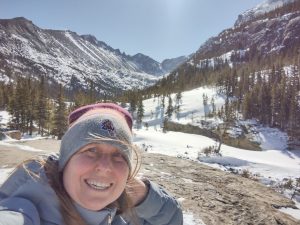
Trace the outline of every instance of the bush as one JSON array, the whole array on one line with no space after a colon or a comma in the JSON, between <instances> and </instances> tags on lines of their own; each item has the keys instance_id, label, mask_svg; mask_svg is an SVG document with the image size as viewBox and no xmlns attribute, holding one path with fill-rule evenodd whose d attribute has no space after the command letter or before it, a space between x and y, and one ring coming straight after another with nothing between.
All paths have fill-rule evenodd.
<instances>
[{"instance_id":1,"label":"bush","mask_svg":"<svg viewBox=\"0 0 300 225\"><path fill-rule=\"evenodd\" d=\"M207 157L213 155L219 155L220 157L220 153L217 153L217 146L210 146L203 148L198 154L198 158L202 157L201 156L201 154L203 154Z\"/></svg>"},{"instance_id":2,"label":"bush","mask_svg":"<svg viewBox=\"0 0 300 225\"><path fill-rule=\"evenodd\" d=\"M241 176L245 178L250 179L254 181L259 181L259 176L260 175L256 174L251 173L248 169L244 169L238 174Z\"/></svg>"},{"instance_id":3,"label":"bush","mask_svg":"<svg viewBox=\"0 0 300 225\"><path fill-rule=\"evenodd\" d=\"M249 170L245 169L243 171L242 169L241 175L242 177L250 179L251 178L251 174Z\"/></svg>"},{"instance_id":4,"label":"bush","mask_svg":"<svg viewBox=\"0 0 300 225\"><path fill-rule=\"evenodd\" d=\"M282 185L283 188L286 189L293 189L293 180L289 178L290 179L286 179Z\"/></svg>"}]
</instances>

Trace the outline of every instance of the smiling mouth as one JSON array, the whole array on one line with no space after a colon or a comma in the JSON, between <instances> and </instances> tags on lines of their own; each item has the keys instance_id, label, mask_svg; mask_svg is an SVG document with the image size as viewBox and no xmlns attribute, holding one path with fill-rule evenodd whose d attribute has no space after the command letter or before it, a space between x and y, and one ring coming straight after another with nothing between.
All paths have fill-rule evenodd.
<instances>
[{"instance_id":1,"label":"smiling mouth","mask_svg":"<svg viewBox=\"0 0 300 225\"><path fill-rule=\"evenodd\" d=\"M95 190L102 191L109 189L113 184L111 183L103 183L92 180L85 180L85 183L90 187Z\"/></svg>"}]
</instances>

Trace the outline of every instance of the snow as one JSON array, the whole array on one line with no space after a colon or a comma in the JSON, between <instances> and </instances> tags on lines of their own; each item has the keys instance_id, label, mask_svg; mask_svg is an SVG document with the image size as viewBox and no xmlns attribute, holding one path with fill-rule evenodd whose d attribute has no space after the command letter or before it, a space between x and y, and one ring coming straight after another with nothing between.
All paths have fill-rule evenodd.
<instances>
[{"instance_id":1,"label":"snow","mask_svg":"<svg viewBox=\"0 0 300 225\"><path fill-rule=\"evenodd\" d=\"M295 218L300 220L300 215L299 210L295 209L289 208L281 208L280 211L288 214L294 217ZM300 209L300 204L298 204L296 205L298 209Z\"/></svg>"},{"instance_id":2,"label":"snow","mask_svg":"<svg viewBox=\"0 0 300 225\"><path fill-rule=\"evenodd\" d=\"M254 120L251 121L242 121L239 123L251 125L255 135L253 139L260 144L262 151L253 151L231 147L223 144L221 150L221 156L213 156L207 157L203 155L200 159L201 163L227 171L230 167L239 171L246 170L255 175L264 184L269 186L282 183L286 179L290 179L294 180L299 177L300 171L300 150L295 150L287 151L287 134L277 129L261 126ZM163 133L161 128L164 114L160 105L162 99L155 98L144 100L145 112L145 116L142 122L148 122L149 128L135 129L135 137L134 142L144 149L148 152L158 153L190 159L196 161L199 154L205 147L212 146L216 144L214 140L200 135L172 132ZM184 124L191 124L201 126L201 121L205 120L204 115L204 107L202 101L203 94L207 95L210 100L213 96L217 108L220 108L224 103L224 98L216 93L216 89L209 87L203 87L182 93L182 101L179 116L173 115L172 120ZM287 213L293 215L296 213L300 214L300 209L282 209ZM240 129L234 129L230 131L235 135ZM166 97L165 102L167 108L168 102ZM175 94L170 95L174 100ZM216 123L221 121L212 121ZM285 193L288 198L288 193Z\"/></svg>"},{"instance_id":3,"label":"snow","mask_svg":"<svg viewBox=\"0 0 300 225\"><path fill-rule=\"evenodd\" d=\"M4 84L8 84L10 79L9 78L6 74L3 74L0 70L0 82L3 82Z\"/></svg>"},{"instance_id":4,"label":"snow","mask_svg":"<svg viewBox=\"0 0 300 225\"><path fill-rule=\"evenodd\" d=\"M195 220L192 214L186 213L185 212L183 217L184 221L184 225L205 225L205 223L203 221L199 220Z\"/></svg>"},{"instance_id":5,"label":"snow","mask_svg":"<svg viewBox=\"0 0 300 225\"><path fill-rule=\"evenodd\" d=\"M295 0L267 0L262 3L258 5L254 8L251 10L253 11L255 16L257 16L263 14L267 12L269 12L283 5L284 4L294 1Z\"/></svg>"},{"instance_id":6,"label":"snow","mask_svg":"<svg viewBox=\"0 0 300 225\"><path fill-rule=\"evenodd\" d=\"M144 72L139 69L137 64L112 50L100 47L85 40L80 36L75 33L67 31L56 31L37 29L39 39L36 42L28 39L20 32L9 36L4 32L1 37L6 40L1 46L1 53L6 56L13 55L16 57L8 57L7 63L11 65L22 75L28 66L24 61L18 61L18 56L25 58L32 62L35 68L42 73L47 75L68 88L72 77L77 78L79 84L86 88L86 78L90 79L96 83L106 81L107 85L112 84L112 86L124 90L128 90L134 88L141 88L155 83L159 78L156 76ZM7 83L9 79L3 71L0 71L0 81ZM51 50L51 54L43 47L48 46ZM99 93L104 94L106 90L100 89Z\"/></svg>"},{"instance_id":7,"label":"snow","mask_svg":"<svg viewBox=\"0 0 300 225\"><path fill-rule=\"evenodd\" d=\"M164 112L161 106L161 98L155 97L150 99L144 100L145 115L143 119L144 123L148 123L148 128L144 127L138 129L134 127L134 143L138 145L141 149L151 153L158 153L192 160L226 171L233 169L240 171L246 170L257 177L263 184L270 186L276 185L282 183L286 179L290 179L294 180L299 177L300 171L300 150L295 149L290 151L286 150L287 144L287 135L279 130L259 125L255 120L249 121L239 121L244 125L249 125L255 134L254 139L261 144L262 151L252 151L233 147L223 144L221 150L221 156L217 155L205 156L202 152L203 148L215 145L217 143L213 139L199 135L171 131L164 133L161 128L164 116ZM212 124L222 122L211 118L204 118L203 94L208 95L208 107L211 111L210 99L214 97L216 108L220 108L224 103L224 99L222 95L218 95L215 88L211 87L202 87L189 91L183 92L180 107L179 115L173 115L171 119L175 122L202 126L203 120ZM0 141L0 145L7 145L15 147L21 150L38 150L18 144L18 141L13 142L9 141ZM204 224L200 221L196 221L191 213L184 212L185 225ZM300 213L299 209L283 209L280 210L293 216L299 218ZM7 112L1 110L0 115L0 122L7 121L9 116ZM0 178L4 179L7 173L7 168L0 170ZM240 130L235 128L231 132L235 136ZM173 100L173 106L175 103L175 93L170 96ZM178 201L182 202L186 200L179 197ZM168 104L168 99L165 98L166 109ZM288 198L290 193L284 193ZM186 179L187 183L193 181ZM295 200L300 202L299 198ZM299 203L296 202L299 208Z\"/></svg>"},{"instance_id":8,"label":"snow","mask_svg":"<svg viewBox=\"0 0 300 225\"><path fill-rule=\"evenodd\" d=\"M239 16L238 21L237 19L236 26L248 21L254 17L256 17L263 14L271 11L285 4L295 1L296 0L266 0L264 1L253 8L248 10Z\"/></svg>"},{"instance_id":9,"label":"snow","mask_svg":"<svg viewBox=\"0 0 300 225\"><path fill-rule=\"evenodd\" d=\"M221 152L222 156L218 156L202 157L201 161L210 164L220 164L226 167L241 169L246 169L255 174L259 174L263 177L275 180L282 180L285 178L295 178L299 177L300 171L300 150L289 151L285 150L275 150L253 151L241 149L223 145ZM164 154L172 156L185 156L193 160L197 160L198 154L204 148L215 144L215 141L209 138L203 136L192 134L188 134L177 132L170 132L164 133L151 128L147 129L149 130L141 129L135 131L135 143L143 148L147 148L147 152Z\"/></svg>"},{"instance_id":10,"label":"snow","mask_svg":"<svg viewBox=\"0 0 300 225\"><path fill-rule=\"evenodd\" d=\"M240 56L241 58L245 56L246 52L250 51L249 50L249 48L245 50L242 49L238 50L232 50L223 54L219 56L207 59L200 60L198 64L197 65L198 68L203 68L207 65L212 68L213 68L221 62L222 63L228 62L227 63L232 69L233 65L231 61L231 56L234 54L236 54ZM220 41L221 43L221 40ZM190 62L191 64L191 61Z\"/></svg>"},{"instance_id":11,"label":"snow","mask_svg":"<svg viewBox=\"0 0 300 225\"><path fill-rule=\"evenodd\" d=\"M286 142L287 138L288 138L286 133L280 131L280 130L272 128L264 127L258 128L259 136L261 139L261 145L262 149L285 149L287 148L287 144Z\"/></svg>"},{"instance_id":12,"label":"snow","mask_svg":"<svg viewBox=\"0 0 300 225\"><path fill-rule=\"evenodd\" d=\"M92 55L86 50L86 46L81 43L84 46L82 46L73 38L71 33L70 32L66 32L65 35L65 36L71 40L71 42L83 52L91 58L95 60L96 61L100 59L102 61L101 59L96 56L96 59L94 56L96 55Z\"/></svg>"},{"instance_id":13,"label":"snow","mask_svg":"<svg viewBox=\"0 0 300 225\"><path fill-rule=\"evenodd\" d=\"M11 139L7 139L3 141L0 141L0 147L2 146L13 147L13 148L25 151L44 152L42 150L34 148L29 146L19 144L21 143L21 142L17 140L12 141ZM8 143L9 142L11 143Z\"/></svg>"},{"instance_id":14,"label":"snow","mask_svg":"<svg viewBox=\"0 0 300 225\"><path fill-rule=\"evenodd\" d=\"M6 111L2 111L4 110L0 111L0 127L1 129L1 124L5 125L9 122L10 116L8 112Z\"/></svg>"}]
</instances>

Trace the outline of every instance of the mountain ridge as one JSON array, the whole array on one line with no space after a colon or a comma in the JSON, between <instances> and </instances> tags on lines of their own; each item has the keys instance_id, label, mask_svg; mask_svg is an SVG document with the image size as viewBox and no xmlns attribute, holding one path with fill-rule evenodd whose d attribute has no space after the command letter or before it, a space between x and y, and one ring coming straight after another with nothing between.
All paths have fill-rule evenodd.
<instances>
[{"instance_id":1,"label":"mountain ridge","mask_svg":"<svg viewBox=\"0 0 300 225\"><path fill-rule=\"evenodd\" d=\"M300 45L297 40L300 36L300 11L298 10L284 13L279 16L274 15L265 17L261 15L256 18L254 17L250 20L241 23L238 19L235 26L224 30L216 36L210 38L202 45L200 47L189 62L194 63L200 68L207 64L208 60L210 65L214 65L218 61L222 63L229 62L238 63L251 61L254 54L264 56L286 52L291 48L295 48ZM282 3L284 6L283 2L290 2L287 0L285 1L276 1ZM267 13L272 13L272 10ZM295 1L291 0L289 1L293 2Z\"/></svg>"},{"instance_id":2,"label":"mountain ridge","mask_svg":"<svg viewBox=\"0 0 300 225\"><path fill-rule=\"evenodd\" d=\"M134 56L127 55L119 50L113 48L102 41L97 40L96 36L90 35L78 35L75 31L65 30L41 29L32 22L23 17L18 17L13 19L0 19L0 62L2 67L0 72L2 80L15 79L15 74L20 74L34 77L44 75L54 82L62 83L68 90L74 90L74 88L87 89L90 82L95 84L96 91L101 94L114 94L118 92L135 88L142 88L155 83L162 75L168 73L159 63L149 57L139 53ZM74 82L77 85L73 86Z\"/></svg>"},{"instance_id":3,"label":"mountain ridge","mask_svg":"<svg viewBox=\"0 0 300 225\"><path fill-rule=\"evenodd\" d=\"M256 19L254 18L265 13L267 13L277 8L281 7L285 4L286 4L296 1L294 0L265 0L265 1L250 9L239 15L238 18L235 23L234 26L239 26L244 23L247 22L252 19Z\"/></svg>"}]
</instances>

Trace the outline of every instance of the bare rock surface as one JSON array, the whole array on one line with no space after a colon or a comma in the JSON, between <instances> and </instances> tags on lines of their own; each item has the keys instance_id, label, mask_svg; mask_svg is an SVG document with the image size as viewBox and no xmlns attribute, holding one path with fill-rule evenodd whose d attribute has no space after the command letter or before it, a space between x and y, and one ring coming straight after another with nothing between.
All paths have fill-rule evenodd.
<instances>
[{"instance_id":1,"label":"bare rock surface","mask_svg":"<svg viewBox=\"0 0 300 225\"><path fill-rule=\"evenodd\" d=\"M290 200L269 188L255 181L212 168L193 161L158 154L142 153L143 163L140 171L141 175L147 177L163 186L180 201L184 211L192 213L195 219L200 219L207 225L225 224L226 225L257 225L280 225L299 225L300 221L278 210L279 207L295 207L294 203ZM19 150L12 147L4 146L0 145L0 167L11 167L21 162L22 160L27 159L41 153ZM22 144L44 150L43 152L54 151L58 151L59 145L59 141L49 139L24 142Z\"/></svg>"},{"instance_id":2,"label":"bare rock surface","mask_svg":"<svg viewBox=\"0 0 300 225\"><path fill-rule=\"evenodd\" d=\"M300 221L290 216L279 211L277 208L282 207L295 207L294 203L271 189L255 181L225 172L200 164L200 163L157 154L143 154L143 164L141 172L146 176L160 184L180 199L184 210L193 213L194 217L201 219L207 225L224 224L228 225L235 224L244 225L257 224L276 225L280 224L299 225Z\"/></svg>"}]
</instances>

